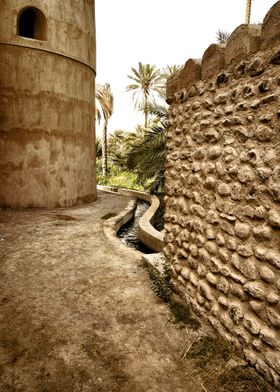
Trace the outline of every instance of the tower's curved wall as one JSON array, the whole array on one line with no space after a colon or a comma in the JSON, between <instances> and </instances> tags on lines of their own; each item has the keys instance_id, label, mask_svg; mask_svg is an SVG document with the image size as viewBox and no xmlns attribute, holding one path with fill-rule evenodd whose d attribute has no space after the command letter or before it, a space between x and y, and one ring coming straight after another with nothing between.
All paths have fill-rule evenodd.
<instances>
[{"instance_id":1,"label":"tower's curved wall","mask_svg":"<svg viewBox=\"0 0 280 392\"><path fill-rule=\"evenodd\" d=\"M43 207L66 206L96 200L95 165L95 138L94 119L95 41L94 4L93 0L1 0L0 5L0 206L25 207ZM38 39L19 36L19 31L24 31L24 27L19 30L19 16L27 8L43 14L46 20Z\"/></svg>"}]
</instances>

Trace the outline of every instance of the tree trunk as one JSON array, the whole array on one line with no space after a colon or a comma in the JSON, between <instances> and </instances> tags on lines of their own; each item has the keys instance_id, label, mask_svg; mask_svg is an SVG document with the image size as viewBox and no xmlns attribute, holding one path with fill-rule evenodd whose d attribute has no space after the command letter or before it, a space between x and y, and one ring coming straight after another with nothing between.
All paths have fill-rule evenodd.
<instances>
[{"instance_id":1,"label":"tree trunk","mask_svg":"<svg viewBox=\"0 0 280 392\"><path fill-rule=\"evenodd\" d=\"M107 177L108 173L107 153L107 126L108 124L106 120L104 120L103 130L102 135L102 173L103 177Z\"/></svg>"},{"instance_id":2,"label":"tree trunk","mask_svg":"<svg viewBox=\"0 0 280 392\"><path fill-rule=\"evenodd\" d=\"M245 0L247 1L246 6L246 18L245 22L246 24L250 24L251 10L251 6L252 0Z\"/></svg>"},{"instance_id":3,"label":"tree trunk","mask_svg":"<svg viewBox=\"0 0 280 392\"><path fill-rule=\"evenodd\" d=\"M148 98L145 94L144 99L144 114L145 118L144 123L144 127L147 128L148 122Z\"/></svg>"}]
</instances>

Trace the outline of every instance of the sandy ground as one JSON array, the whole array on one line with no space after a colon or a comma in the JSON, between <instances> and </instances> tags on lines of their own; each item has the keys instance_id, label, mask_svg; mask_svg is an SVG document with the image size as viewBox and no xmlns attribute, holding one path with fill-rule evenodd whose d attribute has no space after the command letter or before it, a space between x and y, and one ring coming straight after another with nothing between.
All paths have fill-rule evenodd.
<instances>
[{"instance_id":1,"label":"sandy ground","mask_svg":"<svg viewBox=\"0 0 280 392\"><path fill-rule=\"evenodd\" d=\"M210 332L205 325L190 327L191 315L186 324L174 323L174 315L166 304L155 295L141 253L126 247L115 237L108 239L103 230L104 216L119 213L132 202L130 198L109 193L99 192L98 201L89 205L66 209L40 210L20 210L0 209L0 392L214 392L271 392L276 391L232 352L228 345ZM191 352L199 354L195 360Z\"/></svg>"},{"instance_id":2,"label":"sandy ground","mask_svg":"<svg viewBox=\"0 0 280 392\"><path fill-rule=\"evenodd\" d=\"M102 216L110 212L118 213L128 204L129 198L99 192L98 202L89 205L66 209L46 210L0 210L0 392L111 392L115 391L130 392L204 391L189 376L189 366L179 359L193 337L188 331L170 322L170 309L151 291L151 284L140 256L114 241L110 244L104 234Z\"/></svg>"}]
</instances>

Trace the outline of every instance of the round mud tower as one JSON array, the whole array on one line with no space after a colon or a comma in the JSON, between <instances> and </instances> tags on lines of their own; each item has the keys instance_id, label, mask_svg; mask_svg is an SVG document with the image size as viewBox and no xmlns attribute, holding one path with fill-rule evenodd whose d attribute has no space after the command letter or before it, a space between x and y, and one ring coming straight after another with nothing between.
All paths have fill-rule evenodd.
<instances>
[{"instance_id":1,"label":"round mud tower","mask_svg":"<svg viewBox=\"0 0 280 392\"><path fill-rule=\"evenodd\" d=\"M95 168L95 140L94 117L95 77L95 43L94 2L90 0L52 0L31 2L26 0L0 1L0 154L1 158L0 171L0 206L21 207L44 207L67 206L94 201L96 197Z\"/></svg>"}]
</instances>

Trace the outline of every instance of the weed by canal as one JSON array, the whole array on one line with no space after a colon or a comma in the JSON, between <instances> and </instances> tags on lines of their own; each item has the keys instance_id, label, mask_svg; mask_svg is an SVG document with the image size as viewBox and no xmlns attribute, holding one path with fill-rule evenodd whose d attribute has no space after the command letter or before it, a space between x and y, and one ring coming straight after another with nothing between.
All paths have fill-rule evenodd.
<instances>
[{"instance_id":1,"label":"weed by canal","mask_svg":"<svg viewBox=\"0 0 280 392\"><path fill-rule=\"evenodd\" d=\"M115 217L117 214L113 212L110 212L101 217L101 219L106 220L112 218L110 217Z\"/></svg>"}]
</instances>

